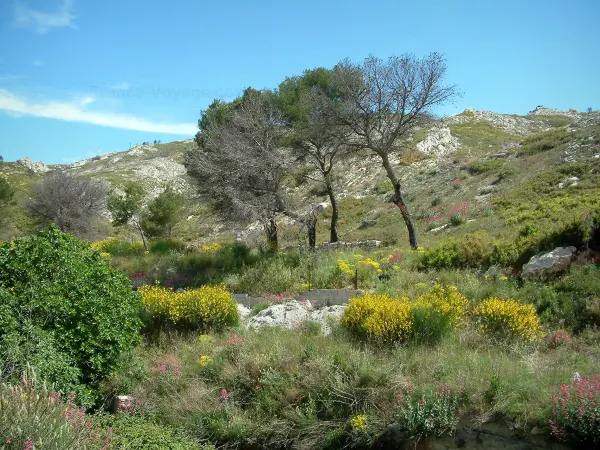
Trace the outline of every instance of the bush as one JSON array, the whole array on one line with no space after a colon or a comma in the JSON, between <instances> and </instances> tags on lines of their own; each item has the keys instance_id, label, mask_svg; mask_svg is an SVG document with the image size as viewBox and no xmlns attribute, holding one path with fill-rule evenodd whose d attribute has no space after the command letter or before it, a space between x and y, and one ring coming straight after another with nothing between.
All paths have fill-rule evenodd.
<instances>
[{"instance_id":1,"label":"bush","mask_svg":"<svg viewBox=\"0 0 600 450\"><path fill-rule=\"evenodd\" d=\"M504 165L504 161L500 159L490 159L486 160L475 161L468 164L468 169L470 173L475 174L479 174L487 172L501 167Z\"/></svg>"},{"instance_id":2,"label":"bush","mask_svg":"<svg viewBox=\"0 0 600 450\"><path fill-rule=\"evenodd\" d=\"M508 340L521 339L526 342L532 342L541 339L544 335L534 306L530 304L524 305L510 299L506 300L497 298L491 298L484 301L474 309L474 314L481 330L485 335L502 340Z\"/></svg>"},{"instance_id":3,"label":"bush","mask_svg":"<svg viewBox=\"0 0 600 450\"><path fill-rule=\"evenodd\" d=\"M523 155L531 155L550 150L561 145L568 143L574 139L575 137L574 133L570 133L564 128L557 128L534 134L525 138L522 142L522 148L520 152Z\"/></svg>"},{"instance_id":4,"label":"bush","mask_svg":"<svg viewBox=\"0 0 600 450\"><path fill-rule=\"evenodd\" d=\"M445 287L437 284L426 294L422 296L415 302L411 302L406 298L394 298L385 294L367 294L350 300L341 320L341 324L360 337L373 339L378 342L392 343L410 341L421 343L435 343L459 327L467 317L469 304L466 298L460 294L454 286Z\"/></svg>"},{"instance_id":5,"label":"bush","mask_svg":"<svg viewBox=\"0 0 600 450\"><path fill-rule=\"evenodd\" d=\"M110 238L92 243L91 247L103 253L107 253L113 256L136 256L143 255L145 250L142 242L128 242L113 238Z\"/></svg>"},{"instance_id":6,"label":"bush","mask_svg":"<svg viewBox=\"0 0 600 450\"><path fill-rule=\"evenodd\" d=\"M175 239L167 238L163 238L161 239L155 239L151 241L150 248L150 252L155 253L165 253L173 251L176 252L181 252L186 248L184 243Z\"/></svg>"},{"instance_id":7,"label":"bush","mask_svg":"<svg viewBox=\"0 0 600 450\"><path fill-rule=\"evenodd\" d=\"M20 449L37 448L47 450L78 450L84 448L99 448L103 446L103 440L109 434L93 427L85 415L85 409L79 409L74 404L73 395L66 404L61 401L59 395L48 391L45 385L36 386L36 381L34 376L30 379L24 376L19 383L13 386L4 383L0 385L0 441L5 449Z\"/></svg>"},{"instance_id":8,"label":"bush","mask_svg":"<svg viewBox=\"0 0 600 450\"><path fill-rule=\"evenodd\" d=\"M154 326L164 324L186 329L213 330L219 331L228 326L236 326L239 321L239 316L237 304L230 293L222 286L203 286L199 289L187 290L182 293L177 293L163 287L146 285L139 289L144 307L143 317L146 324Z\"/></svg>"},{"instance_id":9,"label":"bush","mask_svg":"<svg viewBox=\"0 0 600 450\"><path fill-rule=\"evenodd\" d=\"M424 437L433 436L439 437L445 434L449 434L453 433L459 422L458 407L460 393L452 390L447 385L443 385L434 393L428 392L421 396L412 396L404 406L400 408L398 419L407 431L410 438L418 441Z\"/></svg>"},{"instance_id":10,"label":"bush","mask_svg":"<svg viewBox=\"0 0 600 450\"><path fill-rule=\"evenodd\" d=\"M455 226L459 226L464 223L465 223L465 219L463 215L460 213L455 213L450 216L450 221L451 225Z\"/></svg>"},{"instance_id":11,"label":"bush","mask_svg":"<svg viewBox=\"0 0 600 450\"><path fill-rule=\"evenodd\" d=\"M0 295L3 301L0 310L0 346L5 364L9 363L13 369L12 373L5 371L10 368L5 365L3 376L18 376L23 370L28 359L37 361L38 375L62 390L71 389L74 383L94 384L113 370L120 353L133 347L139 339L140 321L138 315L141 304L139 296L128 288L129 281L126 276L112 269L108 260L84 242L52 226L33 237L22 238L0 245ZM8 361L6 352L15 358ZM26 336L35 336L32 341Z\"/></svg>"},{"instance_id":12,"label":"bush","mask_svg":"<svg viewBox=\"0 0 600 450\"><path fill-rule=\"evenodd\" d=\"M103 428L110 427L112 430L112 434L109 448L135 450L214 450L214 446L210 445L199 445L196 441L185 435L178 432L170 427L152 422L142 417L129 416L122 414L115 416L104 414L100 414L93 418L94 423L101 425Z\"/></svg>"},{"instance_id":13,"label":"bush","mask_svg":"<svg viewBox=\"0 0 600 450\"><path fill-rule=\"evenodd\" d=\"M432 268L438 269L453 268L475 268L487 263L489 256L489 244L484 239L483 235L477 233L466 235L459 239L450 239L442 243L435 247L425 249L416 266L421 270Z\"/></svg>"},{"instance_id":14,"label":"bush","mask_svg":"<svg viewBox=\"0 0 600 450\"><path fill-rule=\"evenodd\" d=\"M600 413L599 409L600 401L600 375L582 378L577 374L571 384L563 384L552 399L552 415L548 421L550 425L552 434L559 440L571 440L586 444L596 445L600 444Z\"/></svg>"},{"instance_id":15,"label":"bush","mask_svg":"<svg viewBox=\"0 0 600 450\"><path fill-rule=\"evenodd\" d=\"M374 192L379 195L382 195L392 191L393 190L393 186L391 181L387 179L385 180L379 180L374 184L373 189Z\"/></svg>"},{"instance_id":16,"label":"bush","mask_svg":"<svg viewBox=\"0 0 600 450\"><path fill-rule=\"evenodd\" d=\"M371 338L388 343L402 342L409 338L412 329L411 306L407 298L395 299L385 294L365 294L365 295L351 299L343 314L341 324L359 336Z\"/></svg>"}]
</instances>

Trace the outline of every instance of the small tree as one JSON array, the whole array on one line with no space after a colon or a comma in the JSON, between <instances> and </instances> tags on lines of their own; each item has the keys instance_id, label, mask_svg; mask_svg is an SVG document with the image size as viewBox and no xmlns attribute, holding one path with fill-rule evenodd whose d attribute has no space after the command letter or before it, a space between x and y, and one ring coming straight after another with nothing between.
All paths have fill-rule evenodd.
<instances>
[{"instance_id":1,"label":"small tree","mask_svg":"<svg viewBox=\"0 0 600 450\"><path fill-rule=\"evenodd\" d=\"M338 118L351 132L347 144L357 149L367 149L379 156L386 173L394 188L394 202L400 210L408 232L410 246L415 250L418 246L416 232L403 195L402 180L391 164L390 155L406 149L402 142L414 129L433 117L433 108L450 100L458 94L455 85L444 85L443 81L446 73L446 62L442 55L432 53L427 57L420 59L412 55L392 56L386 61L370 56L361 64L354 64L345 59L333 69L333 82L343 102L342 106L336 109Z\"/></svg>"},{"instance_id":2,"label":"small tree","mask_svg":"<svg viewBox=\"0 0 600 450\"><path fill-rule=\"evenodd\" d=\"M172 235L172 229L174 225L180 221L184 212L184 196L173 189L171 185L167 185L166 189L149 203L146 212L143 216L143 220L142 225L145 231L148 236L164 236L165 234L170 238Z\"/></svg>"},{"instance_id":3,"label":"small tree","mask_svg":"<svg viewBox=\"0 0 600 450\"><path fill-rule=\"evenodd\" d=\"M223 215L236 220L261 220L271 248L277 249L277 225L275 219L276 213L285 213L291 215L286 206L281 182L286 172L287 164L285 152L280 146L284 131L282 115L271 92L247 89L242 98L231 103L213 102L208 111L204 112L199 123L200 133L195 137L199 148L188 153L185 163L189 174L196 179L200 195L209 202Z\"/></svg>"},{"instance_id":4,"label":"small tree","mask_svg":"<svg viewBox=\"0 0 600 450\"><path fill-rule=\"evenodd\" d=\"M347 154L350 147L345 143L349 137L349 128L340 125L335 109L339 107L339 100L336 90L331 81L331 71L323 68L305 71L304 76L288 78L280 84L279 91L280 102L284 105L287 118L291 124L292 132L291 144L299 161L307 161L315 167L321 174L321 179L315 180L324 184L329 198L332 210L330 229L330 243L339 241L337 226L339 216L338 207L335 195L332 176L335 163ZM315 229L309 226L309 241L314 240ZM315 223L314 217L307 219L307 223Z\"/></svg>"},{"instance_id":5,"label":"small tree","mask_svg":"<svg viewBox=\"0 0 600 450\"><path fill-rule=\"evenodd\" d=\"M591 113L593 111L592 107L588 107L587 110L588 113ZM1 156L0 158L1 160Z\"/></svg>"},{"instance_id":6,"label":"small tree","mask_svg":"<svg viewBox=\"0 0 600 450\"><path fill-rule=\"evenodd\" d=\"M44 226L54 222L62 231L83 235L89 232L92 220L105 210L107 190L105 182L70 174L66 172L61 171L50 174L39 184L33 190L32 198L26 205L32 215Z\"/></svg>"},{"instance_id":7,"label":"small tree","mask_svg":"<svg viewBox=\"0 0 600 450\"><path fill-rule=\"evenodd\" d=\"M129 223L135 227L139 232L145 249L148 250L148 246L142 222L144 191L143 187L139 184L135 182L127 182L123 188L122 194L114 192L108 197L108 208L112 215L113 219L112 221L114 226L122 226Z\"/></svg>"}]
</instances>

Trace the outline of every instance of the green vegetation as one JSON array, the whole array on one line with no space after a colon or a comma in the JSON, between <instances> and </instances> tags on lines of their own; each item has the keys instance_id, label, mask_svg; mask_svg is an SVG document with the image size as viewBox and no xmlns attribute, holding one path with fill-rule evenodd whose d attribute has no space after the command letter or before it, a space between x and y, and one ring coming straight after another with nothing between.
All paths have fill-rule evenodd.
<instances>
[{"instance_id":1,"label":"green vegetation","mask_svg":"<svg viewBox=\"0 0 600 450\"><path fill-rule=\"evenodd\" d=\"M87 397L79 400L87 402L93 400L94 386L115 368L118 355L136 344L139 334L140 322L138 314L141 303L138 295L128 288L128 278L110 267L110 261L74 237L51 227L32 237L19 239L0 245L0 345L3 364L2 377L9 380L17 379L25 369L27 363L31 364L42 379L52 384L56 390L64 393L74 390Z\"/></svg>"},{"instance_id":2,"label":"green vegetation","mask_svg":"<svg viewBox=\"0 0 600 450\"><path fill-rule=\"evenodd\" d=\"M575 134L563 128L556 128L550 130L534 134L529 136L522 141L523 148L518 152L522 155L531 155L550 150L569 143L575 138Z\"/></svg>"},{"instance_id":3,"label":"green vegetation","mask_svg":"<svg viewBox=\"0 0 600 450\"><path fill-rule=\"evenodd\" d=\"M485 160L475 161L468 164L468 169L470 173L475 174L479 174L487 172L501 167L504 165L504 161L501 159L489 159Z\"/></svg>"}]
</instances>

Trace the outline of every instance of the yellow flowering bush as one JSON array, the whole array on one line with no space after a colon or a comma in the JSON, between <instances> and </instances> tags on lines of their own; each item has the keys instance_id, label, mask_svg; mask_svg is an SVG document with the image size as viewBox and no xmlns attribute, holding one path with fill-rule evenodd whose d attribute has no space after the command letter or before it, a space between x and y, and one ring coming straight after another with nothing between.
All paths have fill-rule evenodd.
<instances>
[{"instance_id":1,"label":"yellow flowering bush","mask_svg":"<svg viewBox=\"0 0 600 450\"><path fill-rule=\"evenodd\" d=\"M153 322L167 323L171 325L187 328L206 330L219 330L227 326L236 325L239 321L239 314L237 308L237 304L230 293L222 286L203 286L198 289L189 290L179 293L160 286L152 286L144 285L137 291L141 294L146 317Z\"/></svg>"},{"instance_id":2,"label":"yellow flowering bush","mask_svg":"<svg viewBox=\"0 0 600 450\"><path fill-rule=\"evenodd\" d=\"M411 340L430 343L437 341L457 328L467 319L469 312L469 301L453 286L446 286L436 285L430 291L413 302L405 298L393 298L386 294L366 294L350 300L349 304L345 310L341 320L342 325L360 336L386 342L400 342Z\"/></svg>"},{"instance_id":3,"label":"yellow flowering bush","mask_svg":"<svg viewBox=\"0 0 600 450\"><path fill-rule=\"evenodd\" d=\"M469 302L458 290L456 286L445 286L437 284L424 295L418 298L414 305L426 308L441 315L447 316L454 327L458 327L468 318L469 308Z\"/></svg>"},{"instance_id":4,"label":"yellow flowering bush","mask_svg":"<svg viewBox=\"0 0 600 450\"><path fill-rule=\"evenodd\" d=\"M407 298L395 299L385 294L367 294L351 299L342 316L341 323L350 330L360 335L387 342L397 342L407 340L412 328L412 322L410 313L411 305Z\"/></svg>"},{"instance_id":5,"label":"yellow flowering bush","mask_svg":"<svg viewBox=\"0 0 600 450\"><path fill-rule=\"evenodd\" d=\"M518 338L528 342L532 342L543 338L544 334L534 306L530 304L524 305L512 299L489 298L481 303L474 311L475 318L482 332L486 335L502 339L513 339Z\"/></svg>"},{"instance_id":6,"label":"yellow flowering bush","mask_svg":"<svg viewBox=\"0 0 600 450\"><path fill-rule=\"evenodd\" d=\"M127 256L144 254L145 249L142 242L140 241L130 243L125 241L122 241L114 237L91 243L90 246L94 249L102 253L107 253L112 255Z\"/></svg>"},{"instance_id":7,"label":"yellow flowering bush","mask_svg":"<svg viewBox=\"0 0 600 450\"><path fill-rule=\"evenodd\" d=\"M469 302L458 290L455 286L444 286L437 284L425 294L419 297L412 305L411 311L413 327L413 330L411 338L416 341L426 343L433 343L439 341L446 335L451 333L463 324L467 320L469 309Z\"/></svg>"},{"instance_id":8,"label":"yellow flowering bush","mask_svg":"<svg viewBox=\"0 0 600 450\"><path fill-rule=\"evenodd\" d=\"M358 253L347 257L345 259L341 258L337 260L337 269L348 276L348 281L354 280L357 269L358 271L358 281L361 286L371 286L376 280L378 275L383 272L379 262L376 261L369 257L364 257Z\"/></svg>"},{"instance_id":9,"label":"yellow flowering bush","mask_svg":"<svg viewBox=\"0 0 600 450\"><path fill-rule=\"evenodd\" d=\"M215 242L215 243L208 244L204 244L200 246L199 251L205 253L215 253L221 251L224 247L220 244Z\"/></svg>"}]
</instances>

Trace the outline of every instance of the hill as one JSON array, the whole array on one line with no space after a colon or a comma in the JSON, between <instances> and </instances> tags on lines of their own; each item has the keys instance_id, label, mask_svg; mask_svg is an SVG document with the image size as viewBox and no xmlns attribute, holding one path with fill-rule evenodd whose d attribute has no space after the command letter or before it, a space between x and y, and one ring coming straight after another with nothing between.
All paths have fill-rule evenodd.
<instances>
[{"instance_id":1,"label":"hill","mask_svg":"<svg viewBox=\"0 0 600 450\"><path fill-rule=\"evenodd\" d=\"M420 241L427 246L445 239L484 229L495 235L510 234L514 226L496 203L513 195L521 196L537 178L550 174L555 185L549 187L552 191L573 192L590 189L590 195L598 189L597 173L600 149L600 112L581 113L571 110L566 112L539 107L525 116L499 114L487 111L467 110L460 114L434 122L428 128L419 130L404 144L407 150L393 159L392 163L399 168L410 210L420 232ZM185 153L196 147L193 139L162 144L140 145L126 151L102 155L68 165L42 165L26 159L0 165L0 172L15 186L17 193L9 212L10 222L0 235L0 239L31 232L33 225L22 207L32 187L45 173L65 169L75 174L105 180L116 189L126 180L137 180L143 184L150 198L156 196L168 182L189 199L188 215L174 230L176 236L188 242L199 242L234 238L248 240L260 237L261 225L224 222L196 198L193 181L187 176L183 162ZM391 193L391 185L377 159L369 154L357 154L339 164L336 171L336 188L340 203L340 236L343 241L375 239L390 245L405 245L406 233L398 211L387 199ZM324 208L318 223L318 242L328 239L328 204L326 194L318 182L311 180L310 167L298 166L285 182L291 205L300 213L319 203ZM298 227L289 219L281 218L282 242L287 245L296 243ZM95 237L107 236L114 232L105 217L98 225Z\"/></svg>"}]
</instances>

